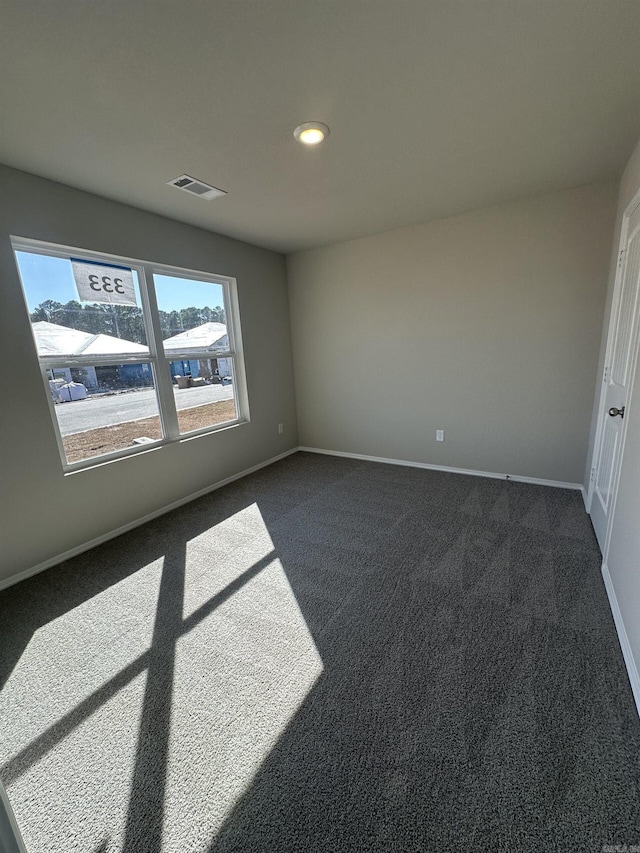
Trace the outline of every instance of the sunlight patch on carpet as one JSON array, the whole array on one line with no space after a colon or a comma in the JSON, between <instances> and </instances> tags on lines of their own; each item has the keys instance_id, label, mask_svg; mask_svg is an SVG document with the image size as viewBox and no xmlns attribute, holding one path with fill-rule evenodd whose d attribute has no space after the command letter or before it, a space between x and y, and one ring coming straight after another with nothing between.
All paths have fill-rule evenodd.
<instances>
[{"instance_id":1,"label":"sunlight patch on carpet","mask_svg":"<svg viewBox=\"0 0 640 853\"><path fill-rule=\"evenodd\" d=\"M0 719L4 720L0 732L0 765L26 747L46 729L61 720L81 703L149 650L152 640L164 558L159 558L44 625L35 631L0 694Z\"/></svg>"},{"instance_id":2,"label":"sunlight patch on carpet","mask_svg":"<svg viewBox=\"0 0 640 853\"><path fill-rule=\"evenodd\" d=\"M198 851L206 847L234 806L250 786L254 776L321 675L324 667L279 559L275 560L178 642L173 696L163 837L167 849Z\"/></svg>"}]
</instances>

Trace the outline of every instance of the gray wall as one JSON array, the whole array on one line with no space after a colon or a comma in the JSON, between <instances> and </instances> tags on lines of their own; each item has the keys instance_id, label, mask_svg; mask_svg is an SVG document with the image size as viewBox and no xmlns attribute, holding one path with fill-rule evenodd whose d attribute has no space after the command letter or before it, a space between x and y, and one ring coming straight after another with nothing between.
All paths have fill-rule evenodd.
<instances>
[{"instance_id":1,"label":"gray wall","mask_svg":"<svg viewBox=\"0 0 640 853\"><path fill-rule=\"evenodd\" d=\"M625 414L626 434L622 459L620 480L613 517L609 550L605 558L637 671L640 671L640 365L636 364L635 380ZM597 380L597 389L592 434L595 430L608 327L610 306L613 290L622 217L626 208L640 189L640 146L639 142L624 172L620 185L617 222L613 245L607 315L604 331ZM635 685L636 690L640 690L640 682ZM636 698L640 702L640 692Z\"/></svg>"},{"instance_id":2,"label":"gray wall","mask_svg":"<svg viewBox=\"0 0 640 853\"><path fill-rule=\"evenodd\" d=\"M583 479L615 212L616 186L611 181L479 210L460 216L291 255L287 260L300 443L306 446L575 483ZM434 441L437 427L447 430L444 444Z\"/></svg>"},{"instance_id":3,"label":"gray wall","mask_svg":"<svg viewBox=\"0 0 640 853\"><path fill-rule=\"evenodd\" d=\"M2 479L2 504L0 514L0 581L104 534L297 445L297 438L285 265L283 256L4 167L0 167L0 359L3 379L0 400L0 475ZM252 422L68 475L63 474L12 251L9 234L237 277L251 416ZM285 434L279 436L276 425L285 422Z\"/></svg>"}]
</instances>

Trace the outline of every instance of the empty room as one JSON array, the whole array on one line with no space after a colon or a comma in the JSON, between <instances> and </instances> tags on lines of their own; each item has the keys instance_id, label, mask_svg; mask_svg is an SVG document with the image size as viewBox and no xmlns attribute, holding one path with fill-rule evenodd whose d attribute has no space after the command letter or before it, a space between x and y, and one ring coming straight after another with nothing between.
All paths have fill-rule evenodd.
<instances>
[{"instance_id":1,"label":"empty room","mask_svg":"<svg viewBox=\"0 0 640 853\"><path fill-rule=\"evenodd\" d=\"M0 0L0 718L0 853L519 853L640 851L640 191L640 1L625 0Z\"/></svg>"}]
</instances>

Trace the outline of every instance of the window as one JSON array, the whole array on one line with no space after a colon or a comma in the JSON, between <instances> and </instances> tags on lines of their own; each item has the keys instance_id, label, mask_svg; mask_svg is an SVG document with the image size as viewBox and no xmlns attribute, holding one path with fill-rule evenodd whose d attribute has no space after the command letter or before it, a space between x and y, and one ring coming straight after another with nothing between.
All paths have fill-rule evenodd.
<instances>
[{"instance_id":1,"label":"window","mask_svg":"<svg viewBox=\"0 0 640 853\"><path fill-rule=\"evenodd\" d=\"M164 353L171 375L177 386L176 398L178 425L181 434L235 420L238 416L234 377L233 329L228 327L223 284L198 280L178 278L174 275L154 273L154 279Z\"/></svg>"},{"instance_id":2,"label":"window","mask_svg":"<svg viewBox=\"0 0 640 853\"><path fill-rule=\"evenodd\" d=\"M234 279L40 243L22 238L12 241L64 469L82 468L97 459L127 455L141 449L248 420L236 292Z\"/></svg>"}]
</instances>

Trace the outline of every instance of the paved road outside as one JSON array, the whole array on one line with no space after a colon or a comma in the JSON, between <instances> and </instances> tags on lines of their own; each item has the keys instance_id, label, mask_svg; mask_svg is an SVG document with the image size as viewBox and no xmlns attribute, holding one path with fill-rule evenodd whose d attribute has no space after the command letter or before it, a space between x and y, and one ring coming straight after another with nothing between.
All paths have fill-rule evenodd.
<instances>
[{"instance_id":1,"label":"paved road outside","mask_svg":"<svg viewBox=\"0 0 640 853\"><path fill-rule=\"evenodd\" d=\"M158 411L155 392L152 388L127 393L98 397L89 397L83 400L59 404L55 407L62 436L95 428L127 422L157 415ZM213 384L200 388L180 389L173 387L177 410L181 410L221 400L233 399L234 389L232 384L225 385Z\"/></svg>"}]
</instances>

